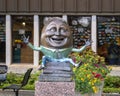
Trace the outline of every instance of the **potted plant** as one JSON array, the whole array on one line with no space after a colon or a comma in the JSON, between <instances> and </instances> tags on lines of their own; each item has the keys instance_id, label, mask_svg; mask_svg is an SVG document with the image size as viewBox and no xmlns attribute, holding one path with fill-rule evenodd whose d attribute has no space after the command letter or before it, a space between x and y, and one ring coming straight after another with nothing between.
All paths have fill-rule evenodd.
<instances>
[{"instance_id":1,"label":"potted plant","mask_svg":"<svg viewBox=\"0 0 120 96\"><path fill-rule=\"evenodd\" d=\"M77 63L78 62L81 60L82 61L82 65L78 68L73 68L73 73L74 71L75 77L76 91L80 92L83 96L101 96L102 91L101 93L100 90L101 92L103 87L104 81L104 79L106 76L111 70L111 68L110 68L107 66L106 66L104 57L101 57L95 53L90 49L89 48L87 49L81 53L80 54L78 53L72 53L71 55L73 59L74 56L74 61L75 59ZM98 95L93 95L96 94Z\"/></svg>"}]
</instances>

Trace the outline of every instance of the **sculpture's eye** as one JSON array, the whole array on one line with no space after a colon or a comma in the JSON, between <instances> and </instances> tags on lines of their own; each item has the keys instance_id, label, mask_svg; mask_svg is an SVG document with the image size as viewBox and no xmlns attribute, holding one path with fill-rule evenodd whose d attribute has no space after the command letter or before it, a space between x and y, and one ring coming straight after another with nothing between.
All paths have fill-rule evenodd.
<instances>
[{"instance_id":1,"label":"sculpture's eye","mask_svg":"<svg viewBox=\"0 0 120 96\"><path fill-rule=\"evenodd\" d=\"M67 31L67 29L65 28L60 28L60 32L62 32L62 33Z\"/></svg>"},{"instance_id":2,"label":"sculpture's eye","mask_svg":"<svg viewBox=\"0 0 120 96\"><path fill-rule=\"evenodd\" d=\"M49 30L52 32L56 32L56 27L53 27Z\"/></svg>"}]
</instances>

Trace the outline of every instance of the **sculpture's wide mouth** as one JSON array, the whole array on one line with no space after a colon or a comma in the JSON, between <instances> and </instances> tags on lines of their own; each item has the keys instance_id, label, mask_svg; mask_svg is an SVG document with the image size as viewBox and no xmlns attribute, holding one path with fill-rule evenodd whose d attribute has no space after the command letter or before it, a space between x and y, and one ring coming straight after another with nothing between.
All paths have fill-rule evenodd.
<instances>
[{"instance_id":1,"label":"sculpture's wide mouth","mask_svg":"<svg viewBox=\"0 0 120 96\"><path fill-rule=\"evenodd\" d=\"M46 39L50 46L51 45L54 47L61 47L65 45L65 43L66 45L68 40L67 37L57 36L51 36Z\"/></svg>"}]
</instances>

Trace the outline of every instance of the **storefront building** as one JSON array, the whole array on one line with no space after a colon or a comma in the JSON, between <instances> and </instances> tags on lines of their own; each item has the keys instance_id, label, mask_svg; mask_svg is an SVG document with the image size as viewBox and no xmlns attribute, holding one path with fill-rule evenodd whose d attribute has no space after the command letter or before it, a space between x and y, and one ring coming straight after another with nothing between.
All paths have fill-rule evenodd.
<instances>
[{"instance_id":1,"label":"storefront building","mask_svg":"<svg viewBox=\"0 0 120 96\"><path fill-rule=\"evenodd\" d=\"M39 46L40 44L40 40L41 30L43 26L43 21L45 17L52 17L56 16L64 18L69 24L73 33L73 47L78 48L79 48L83 45L84 45L85 40L91 39L93 43L91 44L92 50L96 52L102 56L106 57L106 61L108 57L108 55L107 50L109 45L112 40L117 41L117 44L120 45L120 8L119 3L120 5L120 0L0 0L0 64L4 64L8 65L13 64L24 64L22 63L32 64L38 66L40 58L41 60L42 53L40 52L34 51L32 50L24 44L22 43L21 39L23 34L30 37L30 42L34 44L34 46ZM80 19L87 20L86 25L82 25Z\"/></svg>"}]
</instances>

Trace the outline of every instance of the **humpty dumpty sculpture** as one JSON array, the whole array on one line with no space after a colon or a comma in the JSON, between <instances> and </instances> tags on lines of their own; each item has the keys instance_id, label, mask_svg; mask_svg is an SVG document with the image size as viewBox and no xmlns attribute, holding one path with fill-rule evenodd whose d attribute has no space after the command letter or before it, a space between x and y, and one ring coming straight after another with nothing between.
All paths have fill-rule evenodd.
<instances>
[{"instance_id":1,"label":"humpty dumpty sculpture","mask_svg":"<svg viewBox=\"0 0 120 96\"><path fill-rule=\"evenodd\" d=\"M71 58L68 58L68 55L72 52L82 52L86 47L90 45L90 42L88 41L86 41L84 46L83 46L79 49L73 48L73 44L72 33L69 26L66 21L59 17L49 17L44 20L44 26L42 30L41 39L41 43L39 47L36 47L32 45L29 41L29 37L26 38L24 34L23 38L23 42L27 44L28 46L34 50L39 51L40 51L45 55L42 58L42 63L40 68L38 69L43 69L45 68L45 64L48 62L69 62L75 66L78 67L82 64L81 63L80 61L77 65Z\"/></svg>"}]
</instances>

